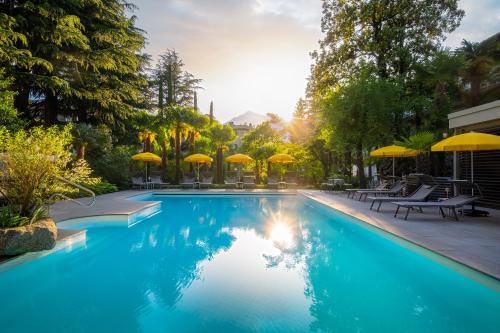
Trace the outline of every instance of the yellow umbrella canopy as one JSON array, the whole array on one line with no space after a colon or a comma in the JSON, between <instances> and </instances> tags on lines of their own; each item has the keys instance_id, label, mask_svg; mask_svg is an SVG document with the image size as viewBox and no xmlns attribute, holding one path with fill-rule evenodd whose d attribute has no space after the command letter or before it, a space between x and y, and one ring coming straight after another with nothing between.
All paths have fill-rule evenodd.
<instances>
[{"instance_id":1,"label":"yellow umbrella canopy","mask_svg":"<svg viewBox=\"0 0 500 333\"><path fill-rule=\"evenodd\" d=\"M235 154L226 158L225 161L231 163L236 163L245 164L250 163L254 161L250 156L242 154Z\"/></svg>"},{"instance_id":2,"label":"yellow umbrella canopy","mask_svg":"<svg viewBox=\"0 0 500 333\"><path fill-rule=\"evenodd\" d=\"M132 160L148 162L161 163L161 159L158 155L148 152L144 152L132 156Z\"/></svg>"},{"instance_id":3,"label":"yellow umbrella canopy","mask_svg":"<svg viewBox=\"0 0 500 333\"><path fill-rule=\"evenodd\" d=\"M470 151L471 157L471 183L474 184L474 162L473 153L474 151L489 150L500 150L500 136L483 133L470 132L464 134L456 135L441 141L431 147L431 151L435 152L458 151ZM474 194L474 187L472 187L472 194Z\"/></svg>"},{"instance_id":4,"label":"yellow umbrella canopy","mask_svg":"<svg viewBox=\"0 0 500 333\"><path fill-rule=\"evenodd\" d=\"M389 146L383 147L375 150L370 153L370 156L375 157L394 157L392 158L401 157L413 157L417 156L418 151L395 145L391 145Z\"/></svg>"},{"instance_id":5,"label":"yellow umbrella canopy","mask_svg":"<svg viewBox=\"0 0 500 333\"><path fill-rule=\"evenodd\" d=\"M194 154L185 158L184 161L190 163L201 163L199 164L206 163L210 163L214 160L212 158L206 155L202 154Z\"/></svg>"},{"instance_id":6,"label":"yellow umbrella canopy","mask_svg":"<svg viewBox=\"0 0 500 333\"><path fill-rule=\"evenodd\" d=\"M287 154L276 154L268 158L268 161L272 163L287 164L294 163L295 161L295 159L291 156Z\"/></svg>"},{"instance_id":7,"label":"yellow umbrella canopy","mask_svg":"<svg viewBox=\"0 0 500 333\"><path fill-rule=\"evenodd\" d=\"M500 136L490 134L482 133L472 132L453 136L443 140L437 143L431 147L431 150L435 152L454 151L469 151L492 150L500 150Z\"/></svg>"},{"instance_id":8,"label":"yellow umbrella canopy","mask_svg":"<svg viewBox=\"0 0 500 333\"><path fill-rule=\"evenodd\" d=\"M393 176L395 176L395 158L406 157L416 157L418 153L416 150L409 149L405 147L394 145L389 145L391 146L386 146L375 150L370 153L370 156L375 157L388 157L393 159L392 164Z\"/></svg>"}]
</instances>

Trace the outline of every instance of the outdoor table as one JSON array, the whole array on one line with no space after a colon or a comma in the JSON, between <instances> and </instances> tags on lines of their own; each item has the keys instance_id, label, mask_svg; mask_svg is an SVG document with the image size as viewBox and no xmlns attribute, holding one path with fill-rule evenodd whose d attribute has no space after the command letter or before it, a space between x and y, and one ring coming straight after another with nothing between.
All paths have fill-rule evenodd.
<instances>
[{"instance_id":1,"label":"outdoor table","mask_svg":"<svg viewBox=\"0 0 500 333\"><path fill-rule=\"evenodd\" d=\"M239 188L243 189L244 187L244 182L240 181L237 181L236 183L236 187Z\"/></svg>"},{"instance_id":2,"label":"outdoor table","mask_svg":"<svg viewBox=\"0 0 500 333\"><path fill-rule=\"evenodd\" d=\"M279 181L278 184L278 189L286 189L287 185L287 183L283 181Z\"/></svg>"}]
</instances>

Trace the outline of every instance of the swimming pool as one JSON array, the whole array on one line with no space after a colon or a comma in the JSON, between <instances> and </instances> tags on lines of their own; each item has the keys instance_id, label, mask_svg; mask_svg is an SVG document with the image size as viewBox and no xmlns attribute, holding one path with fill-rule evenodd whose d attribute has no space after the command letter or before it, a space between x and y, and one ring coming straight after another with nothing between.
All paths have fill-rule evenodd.
<instances>
[{"instance_id":1,"label":"swimming pool","mask_svg":"<svg viewBox=\"0 0 500 333\"><path fill-rule=\"evenodd\" d=\"M161 211L129 227L122 223L99 223L99 217L90 223L76 224L70 228L88 228L86 241L0 272L0 332L323 332L496 332L500 326L500 283L456 265L448 265L442 257L427 256L403 242L369 228L362 223L300 195L148 195L134 199L161 201Z\"/></svg>"}]
</instances>

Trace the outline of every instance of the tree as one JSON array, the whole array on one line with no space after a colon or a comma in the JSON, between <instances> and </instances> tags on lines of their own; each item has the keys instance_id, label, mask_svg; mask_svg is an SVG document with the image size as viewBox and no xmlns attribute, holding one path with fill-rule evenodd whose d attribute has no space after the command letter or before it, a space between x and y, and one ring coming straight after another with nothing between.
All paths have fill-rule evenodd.
<instances>
[{"instance_id":1,"label":"tree","mask_svg":"<svg viewBox=\"0 0 500 333\"><path fill-rule=\"evenodd\" d=\"M46 124L58 123L60 115L78 122L93 123L110 123L116 131L124 129L123 121L139 108L145 106L144 89L146 82L141 72L148 59L139 53L145 42L143 32L134 27L135 17L129 15L128 11L132 6L120 0L100 1L66 1L45 0L35 3L28 1L6 1L0 10L12 20L13 31L24 39L27 48L22 54L25 58L31 56L28 60L23 62L11 61L6 63L7 72L14 77L13 90L18 91L15 104L23 117L29 119L39 119Z\"/></svg>"},{"instance_id":2,"label":"tree","mask_svg":"<svg viewBox=\"0 0 500 333\"><path fill-rule=\"evenodd\" d=\"M255 170L256 182L260 183L266 159L277 151L277 146L282 143L282 139L278 131L274 129L269 121L267 121L259 125L254 129L248 132L242 139L241 151L247 152L255 161Z\"/></svg>"},{"instance_id":3,"label":"tree","mask_svg":"<svg viewBox=\"0 0 500 333\"><path fill-rule=\"evenodd\" d=\"M192 107L176 105L178 106L168 106L159 112L159 119L166 124L170 124L174 135L175 159L175 177L174 182L178 184L181 177L181 140L186 137L192 127L208 123L206 117L197 112Z\"/></svg>"},{"instance_id":4,"label":"tree","mask_svg":"<svg viewBox=\"0 0 500 333\"><path fill-rule=\"evenodd\" d=\"M231 126L227 125L223 125L219 123L215 122L211 126L209 130L211 140L216 150L216 168L217 172L216 177L216 181L219 185L224 183L224 179L223 164L224 166L223 157L223 151L227 146L231 142L237 137Z\"/></svg>"},{"instance_id":5,"label":"tree","mask_svg":"<svg viewBox=\"0 0 500 333\"><path fill-rule=\"evenodd\" d=\"M420 165L419 160L421 155L428 157L431 150L431 146L436 142L436 135L431 132L426 131L422 132L419 132L406 138L401 141L395 141L395 144L398 145L415 150L420 154L415 158L416 164L416 172L420 172ZM426 170L427 173L430 170Z\"/></svg>"},{"instance_id":6,"label":"tree","mask_svg":"<svg viewBox=\"0 0 500 333\"><path fill-rule=\"evenodd\" d=\"M309 92L324 91L333 85L357 73L361 62L367 62L375 65L378 75L383 78L394 76L408 76L415 64L431 55L433 50L437 48L445 33L452 32L459 24L464 14L463 10L458 9L457 0L445 1L438 0L420 1L403 0L399 1L359 0L348 1L324 0L321 27L325 37L320 42L320 50L312 53L315 63L312 69L312 79L309 83Z\"/></svg>"},{"instance_id":7,"label":"tree","mask_svg":"<svg viewBox=\"0 0 500 333\"><path fill-rule=\"evenodd\" d=\"M183 106L192 106L194 103L196 90L200 88L201 79L197 79L190 73L184 70L184 64L178 53L174 50L168 50L160 56L160 59L153 73L153 85L158 91L158 107L178 105Z\"/></svg>"},{"instance_id":8,"label":"tree","mask_svg":"<svg viewBox=\"0 0 500 333\"><path fill-rule=\"evenodd\" d=\"M463 40L462 43L462 47L458 50L464 55L465 61L465 67L462 72L463 79L470 84L470 102L472 106L479 105L481 101L481 83L485 81L489 76L492 69L495 63L489 43L476 43ZM498 44L494 47L497 48ZM497 60L500 60L500 56Z\"/></svg>"},{"instance_id":9,"label":"tree","mask_svg":"<svg viewBox=\"0 0 500 333\"><path fill-rule=\"evenodd\" d=\"M331 131L331 144L334 149L349 153L353 151L358 171L358 179L361 186L366 186L363 161L365 151L377 145L391 141L392 136L390 130L394 115L393 110L398 108L400 89L398 85L386 79L379 78L366 67L359 76L351 79L344 85L331 92L324 100L323 113L323 118Z\"/></svg>"}]
</instances>

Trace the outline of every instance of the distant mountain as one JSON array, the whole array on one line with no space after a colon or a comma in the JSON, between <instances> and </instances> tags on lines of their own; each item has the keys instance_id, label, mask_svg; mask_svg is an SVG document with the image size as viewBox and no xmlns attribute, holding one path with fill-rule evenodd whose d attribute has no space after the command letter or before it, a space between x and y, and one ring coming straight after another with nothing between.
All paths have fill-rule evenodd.
<instances>
[{"instance_id":1,"label":"distant mountain","mask_svg":"<svg viewBox=\"0 0 500 333\"><path fill-rule=\"evenodd\" d=\"M250 111L246 111L246 112L231 119L227 123L232 122L237 125L250 124L254 125L255 126L260 124L270 119L268 118L270 117L254 112Z\"/></svg>"}]
</instances>

